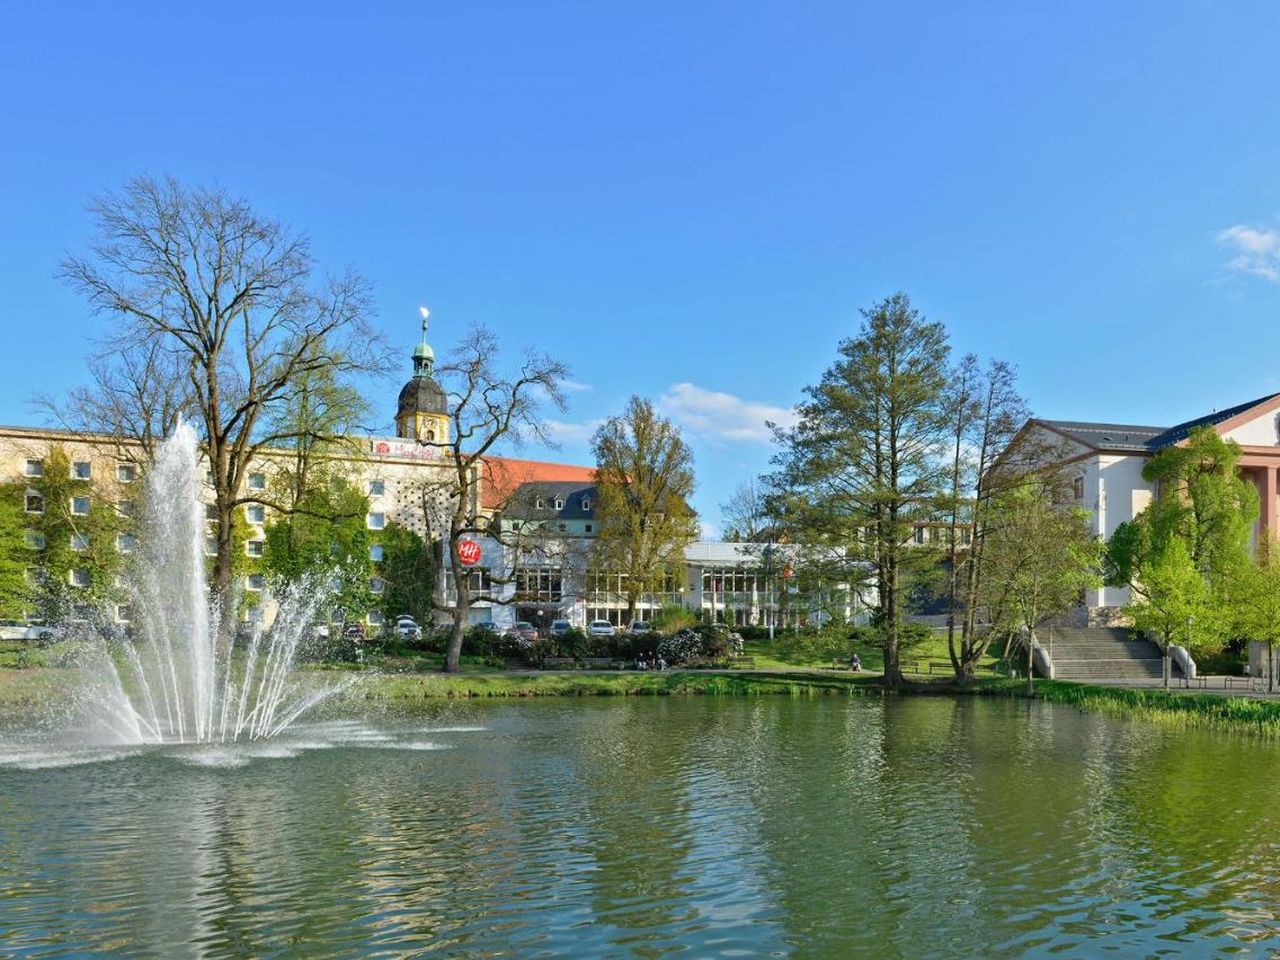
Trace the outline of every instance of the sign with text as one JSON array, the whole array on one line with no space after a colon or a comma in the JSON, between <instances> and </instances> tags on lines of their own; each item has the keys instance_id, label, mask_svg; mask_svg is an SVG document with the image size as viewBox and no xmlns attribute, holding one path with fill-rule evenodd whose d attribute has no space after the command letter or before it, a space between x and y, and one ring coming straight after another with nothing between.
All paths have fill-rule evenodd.
<instances>
[{"instance_id":1,"label":"sign with text","mask_svg":"<svg viewBox=\"0 0 1280 960\"><path fill-rule=\"evenodd\" d=\"M414 459L439 459L441 455L441 448L430 445L420 444L410 440L385 438L372 438L370 442L371 453L377 456L387 456Z\"/></svg>"},{"instance_id":2,"label":"sign with text","mask_svg":"<svg viewBox=\"0 0 1280 960\"><path fill-rule=\"evenodd\" d=\"M482 555L481 545L475 540L468 539L459 541L457 548L458 561L462 566L467 567L474 566L480 562Z\"/></svg>"}]
</instances>

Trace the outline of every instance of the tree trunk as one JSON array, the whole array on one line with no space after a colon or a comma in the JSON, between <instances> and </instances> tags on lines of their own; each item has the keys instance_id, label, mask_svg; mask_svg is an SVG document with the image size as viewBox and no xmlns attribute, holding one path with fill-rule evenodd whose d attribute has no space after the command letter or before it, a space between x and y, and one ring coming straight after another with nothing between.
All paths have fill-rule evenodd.
<instances>
[{"instance_id":1,"label":"tree trunk","mask_svg":"<svg viewBox=\"0 0 1280 960\"><path fill-rule=\"evenodd\" d=\"M463 643L466 617L467 613L466 609L460 606L456 606L452 615L452 625L446 652L444 672L449 673L457 673L460 669L460 656Z\"/></svg>"},{"instance_id":2,"label":"tree trunk","mask_svg":"<svg viewBox=\"0 0 1280 960\"><path fill-rule=\"evenodd\" d=\"M1034 678L1034 653L1035 639L1033 630L1028 629L1027 636L1027 696L1033 699L1035 695Z\"/></svg>"}]
</instances>

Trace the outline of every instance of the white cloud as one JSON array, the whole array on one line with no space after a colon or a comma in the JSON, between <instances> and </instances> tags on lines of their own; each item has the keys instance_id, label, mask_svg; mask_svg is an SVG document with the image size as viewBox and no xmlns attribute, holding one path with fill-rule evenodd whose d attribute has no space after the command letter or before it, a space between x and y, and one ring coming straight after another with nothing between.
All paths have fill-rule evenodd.
<instances>
[{"instance_id":1,"label":"white cloud","mask_svg":"<svg viewBox=\"0 0 1280 960\"><path fill-rule=\"evenodd\" d=\"M1232 252L1232 258L1228 263L1228 268L1235 271L1262 277L1273 282L1280 281L1280 230L1242 225L1234 225L1219 232L1216 237L1218 242Z\"/></svg>"},{"instance_id":2,"label":"white cloud","mask_svg":"<svg viewBox=\"0 0 1280 960\"><path fill-rule=\"evenodd\" d=\"M542 424L543 428L547 435L554 443L563 444L585 443L590 441L592 436L604 421L600 418L576 423L560 421L553 419L545 419Z\"/></svg>"},{"instance_id":3,"label":"white cloud","mask_svg":"<svg viewBox=\"0 0 1280 960\"><path fill-rule=\"evenodd\" d=\"M580 393L589 392L594 389L593 385L566 379L559 382L560 386L565 392L572 393Z\"/></svg>"},{"instance_id":4,"label":"white cloud","mask_svg":"<svg viewBox=\"0 0 1280 960\"><path fill-rule=\"evenodd\" d=\"M796 423L797 417L793 410L764 403L746 400L731 393L708 390L688 382L673 384L658 400L658 409L694 434L726 441L766 441L772 438L766 421L789 427Z\"/></svg>"}]
</instances>

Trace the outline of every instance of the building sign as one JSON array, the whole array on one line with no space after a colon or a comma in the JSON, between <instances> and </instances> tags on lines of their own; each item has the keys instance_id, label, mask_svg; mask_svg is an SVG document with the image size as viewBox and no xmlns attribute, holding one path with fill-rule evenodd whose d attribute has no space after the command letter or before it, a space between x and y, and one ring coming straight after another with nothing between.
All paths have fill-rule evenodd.
<instances>
[{"instance_id":1,"label":"building sign","mask_svg":"<svg viewBox=\"0 0 1280 960\"><path fill-rule=\"evenodd\" d=\"M386 438L374 438L369 441L372 455L424 460L431 459L439 459L441 454L441 448L432 445L420 444L410 440Z\"/></svg>"},{"instance_id":2,"label":"building sign","mask_svg":"<svg viewBox=\"0 0 1280 960\"><path fill-rule=\"evenodd\" d=\"M475 540L467 539L459 542L457 548L457 552L459 563L465 567L469 567L474 566L480 562L482 555L481 545Z\"/></svg>"}]
</instances>

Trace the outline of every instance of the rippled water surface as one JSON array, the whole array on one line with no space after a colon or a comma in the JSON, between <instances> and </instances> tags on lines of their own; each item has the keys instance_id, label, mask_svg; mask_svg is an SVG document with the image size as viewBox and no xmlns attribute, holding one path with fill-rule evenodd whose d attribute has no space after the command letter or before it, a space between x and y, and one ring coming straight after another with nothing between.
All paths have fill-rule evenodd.
<instances>
[{"instance_id":1,"label":"rippled water surface","mask_svg":"<svg viewBox=\"0 0 1280 960\"><path fill-rule=\"evenodd\" d=\"M550 701L434 707L417 716L306 724L281 741L250 747L69 753L0 733L0 956L122 955L159 957L432 956L499 957L1201 956L1217 952L1266 957L1280 948L1280 747L1231 738L1181 735L1041 704L910 698L899 701L710 697Z\"/></svg>"}]
</instances>

